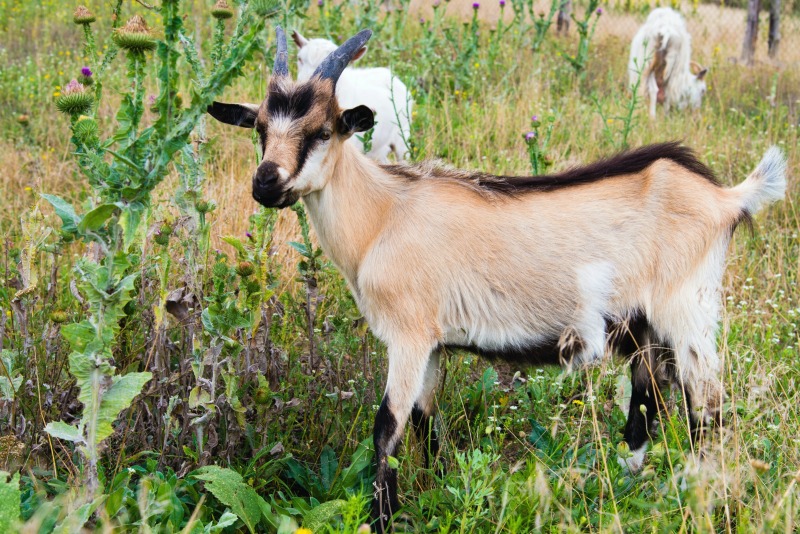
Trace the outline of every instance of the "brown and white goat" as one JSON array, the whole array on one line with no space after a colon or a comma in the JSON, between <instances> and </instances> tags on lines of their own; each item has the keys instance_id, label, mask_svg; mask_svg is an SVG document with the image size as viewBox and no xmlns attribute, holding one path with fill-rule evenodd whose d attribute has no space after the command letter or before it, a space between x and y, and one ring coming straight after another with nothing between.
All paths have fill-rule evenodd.
<instances>
[{"instance_id":1,"label":"brown and white goat","mask_svg":"<svg viewBox=\"0 0 800 534\"><path fill-rule=\"evenodd\" d=\"M641 467L650 428L660 407L660 387L672 379L685 391L693 428L718 414L723 396L716 339L720 309L720 287L729 240L735 227L767 203L785 196L785 162L779 149L770 149L754 172L738 187L724 188L690 150L675 143L651 145L552 176L506 177L456 170L436 164L378 165L346 141L351 135L373 126L373 112L364 106L341 110L334 95L338 75L372 34L362 30L331 54L305 83L294 83L288 75L285 36L278 28L278 52L267 95L261 105L214 103L208 111L220 121L258 130L264 155L252 178L253 197L264 206L284 208L302 198L325 253L336 263L376 336L387 345L389 366L385 394L376 416L374 434L377 468L373 513L381 530L398 507L396 472L388 466L387 456L394 454L409 418L432 452L438 448L435 433L430 433L441 350L453 346L491 358L504 358L535 365L576 365L594 363L613 351L631 359L633 390L624 438L635 455L626 462L632 470Z\"/></svg>"}]
</instances>

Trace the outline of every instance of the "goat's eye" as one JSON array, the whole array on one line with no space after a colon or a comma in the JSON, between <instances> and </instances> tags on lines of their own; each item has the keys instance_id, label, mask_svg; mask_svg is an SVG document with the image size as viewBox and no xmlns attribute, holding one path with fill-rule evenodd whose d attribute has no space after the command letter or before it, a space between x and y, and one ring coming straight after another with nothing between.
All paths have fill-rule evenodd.
<instances>
[{"instance_id":1,"label":"goat's eye","mask_svg":"<svg viewBox=\"0 0 800 534\"><path fill-rule=\"evenodd\" d=\"M322 140L326 141L330 139L331 135L332 134L328 131L322 131L321 133L320 131L319 138Z\"/></svg>"}]
</instances>

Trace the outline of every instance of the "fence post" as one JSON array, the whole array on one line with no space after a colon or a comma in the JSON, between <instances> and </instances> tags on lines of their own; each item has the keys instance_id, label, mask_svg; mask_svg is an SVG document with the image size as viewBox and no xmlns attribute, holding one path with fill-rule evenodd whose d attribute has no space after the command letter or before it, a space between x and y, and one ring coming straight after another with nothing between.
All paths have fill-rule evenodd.
<instances>
[{"instance_id":1,"label":"fence post","mask_svg":"<svg viewBox=\"0 0 800 534\"><path fill-rule=\"evenodd\" d=\"M780 16L781 0L771 0L770 8L769 21L768 52L770 58L776 57L778 50L778 46L781 38L779 25L780 21Z\"/></svg>"},{"instance_id":2,"label":"fence post","mask_svg":"<svg viewBox=\"0 0 800 534\"><path fill-rule=\"evenodd\" d=\"M565 36L568 32L570 24L570 16L572 9L572 0L564 0L561 4L559 10L557 18L557 34L561 34L563 32Z\"/></svg>"},{"instance_id":3,"label":"fence post","mask_svg":"<svg viewBox=\"0 0 800 534\"><path fill-rule=\"evenodd\" d=\"M748 0L748 9L744 41L741 59L747 64L752 64L755 51L755 47L757 39L760 5L760 0Z\"/></svg>"}]
</instances>

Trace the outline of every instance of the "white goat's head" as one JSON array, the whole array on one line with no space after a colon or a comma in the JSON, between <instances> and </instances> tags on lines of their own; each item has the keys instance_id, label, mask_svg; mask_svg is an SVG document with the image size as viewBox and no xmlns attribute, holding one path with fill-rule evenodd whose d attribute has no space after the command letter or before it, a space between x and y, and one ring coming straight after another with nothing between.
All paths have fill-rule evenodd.
<instances>
[{"instance_id":1,"label":"white goat's head","mask_svg":"<svg viewBox=\"0 0 800 534\"><path fill-rule=\"evenodd\" d=\"M695 61L690 62L691 82L684 90L684 96L685 100L691 107L695 109L699 108L706 91L706 83L704 78L708 71L708 68L703 67Z\"/></svg>"},{"instance_id":2,"label":"white goat's head","mask_svg":"<svg viewBox=\"0 0 800 534\"><path fill-rule=\"evenodd\" d=\"M294 82L289 75L286 38L282 29L277 26L277 53L267 95L261 104L229 104L214 102L207 111L220 122L258 130L263 157L253 176L252 187L254 199L266 207L286 207L296 202L300 197L322 189L330 174L323 170L334 162L343 143L354 133L368 130L374 126L374 115L371 109L363 105L347 110L341 110L335 97L335 87L340 75L352 58L361 51L372 34L370 30L363 30L329 54L315 70L307 82Z\"/></svg>"},{"instance_id":3,"label":"white goat's head","mask_svg":"<svg viewBox=\"0 0 800 534\"><path fill-rule=\"evenodd\" d=\"M337 47L335 43L329 40L320 38L307 39L298 32L293 30L292 38L298 47L298 70L297 81L304 81L310 79L315 70ZM366 51L366 46L362 46L351 58L350 62L356 61L364 55Z\"/></svg>"}]
</instances>

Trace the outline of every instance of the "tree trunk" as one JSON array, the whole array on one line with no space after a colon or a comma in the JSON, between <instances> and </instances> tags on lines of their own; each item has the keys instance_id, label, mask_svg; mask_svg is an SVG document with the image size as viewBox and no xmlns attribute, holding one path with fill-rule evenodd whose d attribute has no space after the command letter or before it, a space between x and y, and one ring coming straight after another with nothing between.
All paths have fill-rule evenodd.
<instances>
[{"instance_id":1,"label":"tree trunk","mask_svg":"<svg viewBox=\"0 0 800 534\"><path fill-rule=\"evenodd\" d=\"M769 20L768 52L770 58L776 57L781 37L779 28L780 18L781 0L771 0Z\"/></svg>"},{"instance_id":2,"label":"tree trunk","mask_svg":"<svg viewBox=\"0 0 800 534\"><path fill-rule=\"evenodd\" d=\"M760 5L760 0L748 0L748 12L746 22L745 34L741 59L747 64L752 64L755 52L755 48L757 39Z\"/></svg>"},{"instance_id":3,"label":"tree trunk","mask_svg":"<svg viewBox=\"0 0 800 534\"><path fill-rule=\"evenodd\" d=\"M566 35L568 32L570 24L570 17L572 9L572 0L564 0L561 4L558 14L557 19L557 34L562 34Z\"/></svg>"}]
</instances>

